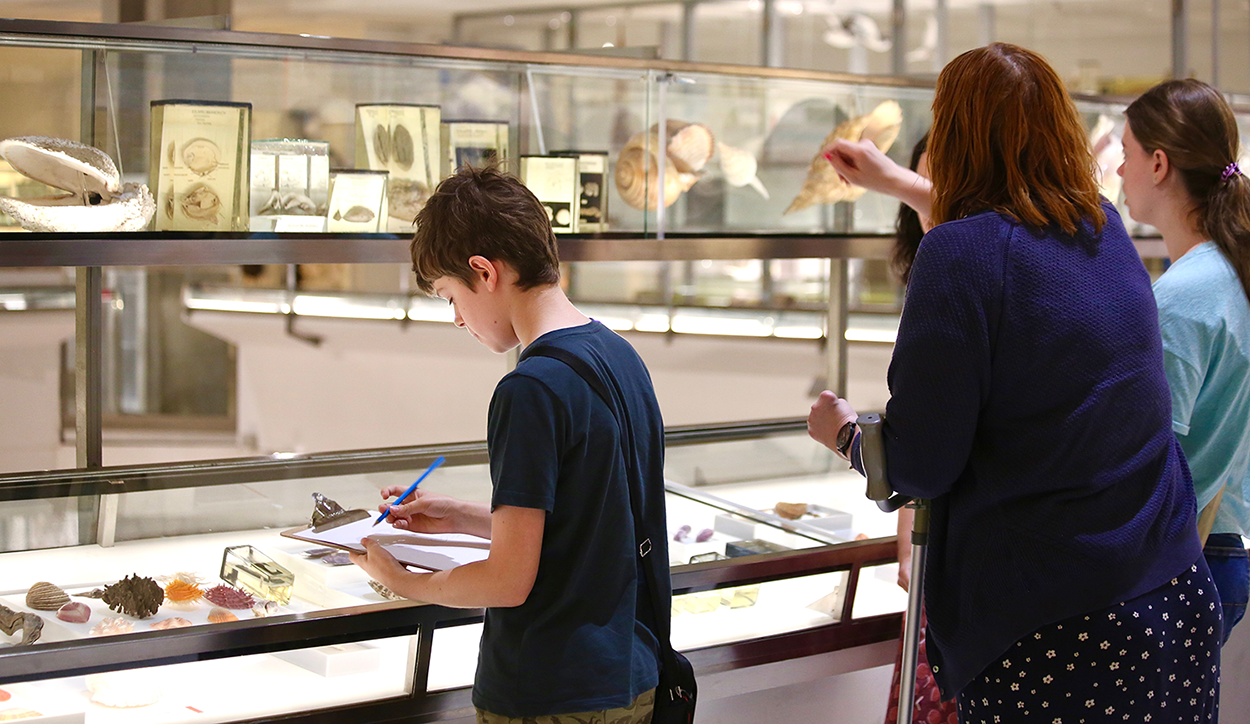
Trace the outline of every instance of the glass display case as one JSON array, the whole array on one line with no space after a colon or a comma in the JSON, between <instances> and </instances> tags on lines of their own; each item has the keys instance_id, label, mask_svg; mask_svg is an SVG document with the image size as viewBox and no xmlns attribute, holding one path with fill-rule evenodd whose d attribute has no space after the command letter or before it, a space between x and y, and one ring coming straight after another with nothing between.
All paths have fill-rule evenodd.
<instances>
[{"instance_id":1,"label":"glass display case","mask_svg":"<svg viewBox=\"0 0 1250 724\"><path fill-rule=\"evenodd\" d=\"M169 333L191 313L218 311L284 318L286 334L314 346L321 341L296 327L302 317L445 327L448 311L412 294L405 232L328 231L308 181L283 186L280 157L260 208L281 209L261 230L108 231L88 225L73 231L22 233L6 219L0 233L0 268L43 280L0 288L0 315L73 311L72 344L60 353L71 409L76 467L0 474L0 571L0 717L31 716L37 721L222 721L279 716L326 722L348 710L359 721L452 719L467 709L481 613L390 600L356 568L279 534L308 520L315 491L351 507L372 507L380 488L407 481L438 454L450 461L426 488L484 501L490 493L484 443L472 442L104 467L101 453L105 412L143 411L144 383L105 392L107 379L140 380L145 340L156 339L183 352L180 362L233 395L233 353L225 343ZM153 212L197 221L220 215L209 184L219 167L235 210L252 207L242 173L244 138L316 142L335 170L387 171L387 228L408 223L430 188L400 172L415 164L420 135L404 120L364 127L360 106L421 107L420 123L484 122L508 134L472 151L515 158L573 152L608 154L606 229L558 237L571 295L610 327L629 332L822 341L827 385L844 391L852 301L886 310L858 338L890 343L899 299L884 273L896 203L831 181L817 154L831 132L858 138L871 125L878 143L901 162L928 126L932 88L924 83L826 73L172 28L0 20L0 60L8 70L8 91L30 99L0 108L0 138L48 136L95 146L116 162L119 182L145 185L160 200ZM675 642L705 674L894 640L906 600L894 582L894 521L863 499L863 483L792 421L671 428L666 468ZM192 603L196 591L220 586L226 550L247 545L292 578L289 602L227 606ZM228 139L185 136L153 146L152 103L250 104L249 128ZM173 291L161 332L126 333L156 286ZM1121 125L1119 101L1081 99L1092 129L1100 114ZM28 175L0 168L0 188L27 199ZM197 176L186 190L161 194L161 166L169 173ZM233 425L234 402L227 398L206 406ZM13 420L40 414L10 401L2 411ZM365 219L355 204L334 221ZM72 290L58 267L74 267Z\"/></svg>"}]
</instances>

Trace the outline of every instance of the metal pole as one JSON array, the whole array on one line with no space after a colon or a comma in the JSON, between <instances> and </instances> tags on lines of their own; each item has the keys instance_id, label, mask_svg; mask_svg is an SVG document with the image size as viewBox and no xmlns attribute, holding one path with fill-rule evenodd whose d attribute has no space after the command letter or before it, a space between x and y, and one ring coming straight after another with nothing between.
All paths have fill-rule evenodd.
<instances>
[{"instance_id":1,"label":"metal pole","mask_svg":"<svg viewBox=\"0 0 1250 724\"><path fill-rule=\"evenodd\" d=\"M1218 89L1220 85L1220 0L1212 0L1212 32L1211 36L1212 58L1212 75L1211 85Z\"/></svg>"},{"instance_id":2,"label":"metal pole","mask_svg":"<svg viewBox=\"0 0 1250 724\"><path fill-rule=\"evenodd\" d=\"M681 61L693 61L695 36L697 0L687 0L682 6L681 49Z\"/></svg>"},{"instance_id":3,"label":"metal pole","mask_svg":"<svg viewBox=\"0 0 1250 724\"><path fill-rule=\"evenodd\" d=\"M766 67L781 67L783 63L782 21L779 15L776 0L763 0L762 6L761 39L761 64Z\"/></svg>"},{"instance_id":4,"label":"metal pole","mask_svg":"<svg viewBox=\"0 0 1250 724\"><path fill-rule=\"evenodd\" d=\"M891 56L891 71L893 75L898 76L906 75L907 68L906 57L906 0L893 0L893 6L891 16L891 35L892 39Z\"/></svg>"},{"instance_id":5,"label":"metal pole","mask_svg":"<svg viewBox=\"0 0 1250 724\"><path fill-rule=\"evenodd\" d=\"M826 328L827 338L827 387L843 398L847 393L847 376L848 350L846 338L849 300L849 280L848 263L846 259L830 259L829 296Z\"/></svg>"},{"instance_id":6,"label":"metal pole","mask_svg":"<svg viewBox=\"0 0 1250 724\"><path fill-rule=\"evenodd\" d=\"M1172 78L1179 79L1187 77L1189 73L1188 50L1188 0L1172 0Z\"/></svg>"},{"instance_id":7,"label":"metal pole","mask_svg":"<svg viewBox=\"0 0 1250 724\"><path fill-rule=\"evenodd\" d=\"M102 271L101 267L79 267L76 271L75 391L76 456L78 468L102 468L102 348L103 344Z\"/></svg>"},{"instance_id":8,"label":"metal pole","mask_svg":"<svg viewBox=\"0 0 1250 724\"><path fill-rule=\"evenodd\" d=\"M940 72L949 58L949 23L948 0L936 0L934 12L937 31L937 43L933 58L933 72Z\"/></svg>"},{"instance_id":9,"label":"metal pole","mask_svg":"<svg viewBox=\"0 0 1250 724\"><path fill-rule=\"evenodd\" d=\"M916 670L918 658L919 636L923 586L926 567L927 544L929 524L929 501L918 500L911 503L915 509L913 522L912 543L911 576L908 589L908 605L902 656L903 668L900 679L898 722L911 722L913 718Z\"/></svg>"}]
</instances>

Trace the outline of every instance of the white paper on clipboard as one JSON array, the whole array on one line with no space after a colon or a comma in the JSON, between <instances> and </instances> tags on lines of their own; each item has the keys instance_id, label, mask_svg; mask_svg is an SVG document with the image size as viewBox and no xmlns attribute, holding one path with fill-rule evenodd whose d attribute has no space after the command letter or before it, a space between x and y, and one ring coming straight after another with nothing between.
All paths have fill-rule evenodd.
<instances>
[{"instance_id":1,"label":"white paper on clipboard","mask_svg":"<svg viewBox=\"0 0 1250 724\"><path fill-rule=\"evenodd\" d=\"M395 528L387 520L373 527L373 517L315 533L311 528L294 529L283 532L282 536L356 552L364 552L359 542L365 537L378 542L399 561L407 565L433 571L444 570L485 559L489 556L490 540L463 534L435 534L417 533Z\"/></svg>"}]
</instances>

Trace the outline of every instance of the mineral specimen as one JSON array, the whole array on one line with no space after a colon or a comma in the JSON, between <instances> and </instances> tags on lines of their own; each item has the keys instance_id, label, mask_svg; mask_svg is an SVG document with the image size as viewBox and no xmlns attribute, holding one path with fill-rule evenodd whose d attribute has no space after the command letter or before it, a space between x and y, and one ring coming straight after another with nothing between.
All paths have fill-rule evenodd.
<instances>
[{"instance_id":1,"label":"mineral specimen","mask_svg":"<svg viewBox=\"0 0 1250 724\"><path fill-rule=\"evenodd\" d=\"M233 613L222 608L213 608L209 613L207 618L209 623L221 623L234 621L238 620L237 616Z\"/></svg>"},{"instance_id":2,"label":"mineral specimen","mask_svg":"<svg viewBox=\"0 0 1250 724\"><path fill-rule=\"evenodd\" d=\"M691 525L682 525L673 536L673 540L676 542L684 542L692 531Z\"/></svg>"},{"instance_id":3,"label":"mineral specimen","mask_svg":"<svg viewBox=\"0 0 1250 724\"><path fill-rule=\"evenodd\" d=\"M25 645L34 643L40 638L44 621L35 614L14 611L0 604L0 631L8 635L13 635L19 628L23 631L21 644Z\"/></svg>"},{"instance_id":4,"label":"mineral specimen","mask_svg":"<svg viewBox=\"0 0 1250 724\"><path fill-rule=\"evenodd\" d=\"M69 602L60 607L56 614L57 618L68 623L85 623L91 618L91 608L82 602Z\"/></svg>"},{"instance_id":5,"label":"mineral specimen","mask_svg":"<svg viewBox=\"0 0 1250 724\"><path fill-rule=\"evenodd\" d=\"M207 590L204 594L205 599L222 608L239 610L252 608L256 602L250 594L235 588L224 585L219 585Z\"/></svg>"},{"instance_id":6,"label":"mineral specimen","mask_svg":"<svg viewBox=\"0 0 1250 724\"><path fill-rule=\"evenodd\" d=\"M119 617L107 617L102 620L94 627L90 631L90 636L104 636L126 634L133 632L134 628L134 623Z\"/></svg>"},{"instance_id":7,"label":"mineral specimen","mask_svg":"<svg viewBox=\"0 0 1250 724\"><path fill-rule=\"evenodd\" d=\"M36 582L28 591L25 600L27 606L36 610L55 611L70 601L69 596L60 588L49 582Z\"/></svg>"},{"instance_id":8,"label":"mineral specimen","mask_svg":"<svg viewBox=\"0 0 1250 724\"><path fill-rule=\"evenodd\" d=\"M114 611L142 619L147 618L155 614L164 600L165 593L153 579L133 574L105 588L102 600Z\"/></svg>"},{"instance_id":9,"label":"mineral specimen","mask_svg":"<svg viewBox=\"0 0 1250 724\"><path fill-rule=\"evenodd\" d=\"M796 520L807 514L808 508L807 503L796 503L778 502L774 507L774 512L780 517L791 520Z\"/></svg>"}]
</instances>

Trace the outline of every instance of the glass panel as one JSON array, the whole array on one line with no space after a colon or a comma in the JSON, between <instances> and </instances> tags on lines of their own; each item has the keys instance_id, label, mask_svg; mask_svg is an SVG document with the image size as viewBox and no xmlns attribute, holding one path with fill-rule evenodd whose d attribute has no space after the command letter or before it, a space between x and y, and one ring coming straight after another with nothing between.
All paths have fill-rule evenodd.
<instances>
[{"instance_id":1,"label":"glass panel","mask_svg":"<svg viewBox=\"0 0 1250 724\"><path fill-rule=\"evenodd\" d=\"M675 648L682 650L746 640L822 626L840 620L847 577L847 572L834 572L675 596L673 600L672 639Z\"/></svg>"},{"instance_id":2,"label":"glass panel","mask_svg":"<svg viewBox=\"0 0 1250 724\"><path fill-rule=\"evenodd\" d=\"M898 584L898 563L863 568L860 572L855 598L852 609L852 618L861 618L904 611L907 609L907 593Z\"/></svg>"},{"instance_id":3,"label":"glass panel","mask_svg":"<svg viewBox=\"0 0 1250 724\"><path fill-rule=\"evenodd\" d=\"M164 724L187 722L226 722L343 706L410 694L417 637L405 636L354 643L113 672L8 685L2 690L11 695L0 707L0 717L23 709L38 713L30 716L66 717L57 721L113 722L136 721Z\"/></svg>"}]
</instances>

